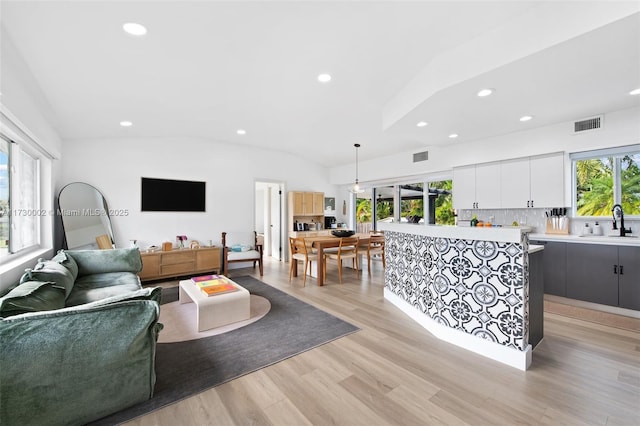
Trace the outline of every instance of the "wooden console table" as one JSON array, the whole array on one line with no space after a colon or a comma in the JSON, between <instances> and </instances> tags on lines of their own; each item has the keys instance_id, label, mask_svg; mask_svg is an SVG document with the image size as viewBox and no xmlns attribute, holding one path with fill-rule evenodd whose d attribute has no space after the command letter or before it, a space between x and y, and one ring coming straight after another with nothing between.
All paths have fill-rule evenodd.
<instances>
[{"instance_id":1,"label":"wooden console table","mask_svg":"<svg viewBox=\"0 0 640 426\"><path fill-rule=\"evenodd\" d=\"M141 253L143 268L139 275L142 281L154 280L164 278L192 275L199 273L215 272L218 273L221 271L221 247L203 247L196 249L178 249L170 251L161 251Z\"/></svg>"}]
</instances>

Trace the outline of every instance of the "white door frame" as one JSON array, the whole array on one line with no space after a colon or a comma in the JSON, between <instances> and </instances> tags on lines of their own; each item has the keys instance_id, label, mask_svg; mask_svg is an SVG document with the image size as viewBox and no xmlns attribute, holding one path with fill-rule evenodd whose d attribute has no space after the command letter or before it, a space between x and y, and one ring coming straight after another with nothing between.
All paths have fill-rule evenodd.
<instances>
[{"instance_id":1,"label":"white door frame","mask_svg":"<svg viewBox=\"0 0 640 426\"><path fill-rule=\"evenodd\" d=\"M264 252L265 256L269 256L281 261L285 260L286 251L284 248L285 234L286 228L284 223L285 213L284 191L285 186L284 182L265 179L255 179L255 187L254 202L256 206L258 205L259 191L264 191L263 202L261 211L257 208L255 214L261 214L264 219L264 225L265 243ZM272 200L279 200L279 206L273 205ZM254 221L257 225L258 220L257 216ZM273 230L273 233L267 231Z\"/></svg>"}]
</instances>

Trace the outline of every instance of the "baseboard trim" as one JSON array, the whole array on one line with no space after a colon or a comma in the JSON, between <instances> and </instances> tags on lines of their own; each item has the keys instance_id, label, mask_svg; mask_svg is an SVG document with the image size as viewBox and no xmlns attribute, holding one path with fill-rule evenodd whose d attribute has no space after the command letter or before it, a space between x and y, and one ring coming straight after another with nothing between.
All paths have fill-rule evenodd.
<instances>
[{"instance_id":1,"label":"baseboard trim","mask_svg":"<svg viewBox=\"0 0 640 426\"><path fill-rule=\"evenodd\" d=\"M640 319L640 311L637 311L629 309L612 306L577 300L549 294L544 294L544 300L571 306L588 309L596 311L605 312L611 314L625 316L633 318Z\"/></svg>"}]
</instances>

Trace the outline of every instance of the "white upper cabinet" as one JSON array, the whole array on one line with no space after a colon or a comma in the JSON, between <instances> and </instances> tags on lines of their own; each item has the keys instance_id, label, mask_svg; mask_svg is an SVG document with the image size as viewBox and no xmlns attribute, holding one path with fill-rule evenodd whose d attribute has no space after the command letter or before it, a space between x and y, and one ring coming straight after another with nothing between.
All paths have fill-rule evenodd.
<instances>
[{"instance_id":1,"label":"white upper cabinet","mask_svg":"<svg viewBox=\"0 0 640 426\"><path fill-rule=\"evenodd\" d=\"M477 208L484 209L507 208L549 208L565 206L564 193L564 153L557 153L543 156L529 157L498 162L459 167L454 168L453 175L453 209L472 209Z\"/></svg>"},{"instance_id":2,"label":"white upper cabinet","mask_svg":"<svg viewBox=\"0 0 640 426\"><path fill-rule=\"evenodd\" d=\"M530 188L532 207L538 208L561 207L567 206L564 195L565 195L564 153L559 153L545 156L532 157L530 164Z\"/></svg>"},{"instance_id":3,"label":"white upper cabinet","mask_svg":"<svg viewBox=\"0 0 640 426\"><path fill-rule=\"evenodd\" d=\"M453 205L454 209L472 209L477 208L488 209L500 207L500 192L499 188L496 184L500 178L500 170L499 163L490 163L477 165L458 167L454 168L453 179Z\"/></svg>"},{"instance_id":4,"label":"white upper cabinet","mask_svg":"<svg viewBox=\"0 0 640 426\"><path fill-rule=\"evenodd\" d=\"M535 208L564 207L564 157L562 153L503 161L501 165L501 180L502 208Z\"/></svg>"},{"instance_id":5,"label":"white upper cabinet","mask_svg":"<svg viewBox=\"0 0 640 426\"><path fill-rule=\"evenodd\" d=\"M475 192L476 182L475 169L475 165L471 166L457 167L453 169L453 209L471 209L475 208L476 199Z\"/></svg>"},{"instance_id":6,"label":"white upper cabinet","mask_svg":"<svg viewBox=\"0 0 640 426\"><path fill-rule=\"evenodd\" d=\"M501 208L501 195L499 187L496 183L500 181L500 163L488 163L476 165L476 208L487 209Z\"/></svg>"},{"instance_id":7,"label":"white upper cabinet","mask_svg":"<svg viewBox=\"0 0 640 426\"><path fill-rule=\"evenodd\" d=\"M502 208L525 208L530 207L531 202L530 189L530 158L526 158L504 161L501 164L500 190L502 197Z\"/></svg>"}]
</instances>

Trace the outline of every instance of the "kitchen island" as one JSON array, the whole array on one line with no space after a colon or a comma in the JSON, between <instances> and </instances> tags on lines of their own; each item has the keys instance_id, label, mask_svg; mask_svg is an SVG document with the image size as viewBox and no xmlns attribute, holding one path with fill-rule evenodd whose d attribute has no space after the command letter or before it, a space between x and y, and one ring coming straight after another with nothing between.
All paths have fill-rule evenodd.
<instances>
[{"instance_id":1,"label":"kitchen island","mask_svg":"<svg viewBox=\"0 0 640 426\"><path fill-rule=\"evenodd\" d=\"M532 350L543 338L543 310L542 247L529 247L527 232L519 228L488 228L418 225L387 223L379 225L385 234L386 260L384 297L440 339L525 371L531 364Z\"/></svg>"}]
</instances>

